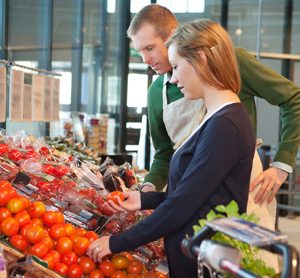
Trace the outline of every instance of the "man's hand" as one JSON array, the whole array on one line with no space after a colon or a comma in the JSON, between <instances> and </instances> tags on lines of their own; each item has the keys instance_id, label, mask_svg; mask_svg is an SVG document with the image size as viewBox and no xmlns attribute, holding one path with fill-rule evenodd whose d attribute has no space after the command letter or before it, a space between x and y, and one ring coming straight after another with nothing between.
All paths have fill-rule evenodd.
<instances>
[{"instance_id":1,"label":"man's hand","mask_svg":"<svg viewBox=\"0 0 300 278\"><path fill-rule=\"evenodd\" d=\"M250 185L250 191L253 191L256 187L260 185L260 188L257 193L255 197L255 203L262 204L266 201L269 203L274 199L279 189L284 182L287 178L288 177L288 173L278 168L272 167L265 171L260 174Z\"/></svg>"},{"instance_id":2,"label":"man's hand","mask_svg":"<svg viewBox=\"0 0 300 278\"><path fill-rule=\"evenodd\" d=\"M92 242L89 247L86 253L94 262L101 262L103 257L107 255L111 254L111 252L109 246L109 242L110 236L104 236Z\"/></svg>"}]
</instances>

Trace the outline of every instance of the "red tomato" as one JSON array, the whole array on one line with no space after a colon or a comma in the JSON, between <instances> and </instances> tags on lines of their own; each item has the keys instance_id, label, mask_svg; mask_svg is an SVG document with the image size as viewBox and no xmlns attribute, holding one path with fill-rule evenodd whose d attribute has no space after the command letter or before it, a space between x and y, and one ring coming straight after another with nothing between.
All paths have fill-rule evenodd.
<instances>
[{"instance_id":1,"label":"red tomato","mask_svg":"<svg viewBox=\"0 0 300 278\"><path fill-rule=\"evenodd\" d=\"M63 224L65 222L63 213L60 211L55 211L55 214L57 218L57 224Z\"/></svg>"},{"instance_id":2,"label":"red tomato","mask_svg":"<svg viewBox=\"0 0 300 278\"><path fill-rule=\"evenodd\" d=\"M9 218L4 219L2 223L1 224L1 230L4 235L8 236L12 236L18 233L19 229L19 225L17 221L12 217L7 217Z\"/></svg>"},{"instance_id":3,"label":"red tomato","mask_svg":"<svg viewBox=\"0 0 300 278\"><path fill-rule=\"evenodd\" d=\"M6 206L6 205L10 199L10 190L8 189L0 189L0 206Z\"/></svg>"},{"instance_id":4,"label":"red tomato","mask_svg":"<svg viewBox=\"0 0 300 278\"><path fill-rule=\"evenodd\" d=\"M43 172L49 175L54 175L55 171L55 166L51 164L44 164L42 168L43 168Z\"/></svg>"},{"instance_id":5,"label":"red tomato","mask_svg":"<svg viewBox=\"0 0 300 278\"><path fill-rule=\"evenodd\" d=\"M36 185L36 186L40 191L42 193L46 194L50 192L51 190L51 186L50 182L40 181L38 181Z\"/></svg>"},{"instance_id":6,"label":"red tomato","mask_svg":"<svg viewBox=\"0 0 300 278\"><path fill-rule=\"evenodd\" d=\"M45 237L45 233L44 229L40 226L36 225L37 226L30 225L27 229L25 236L27 239L31 244L35 244L39 242Z\"/></svg>"},{"instance_id":7,"label":"red tomato","mask_svg":"<svg viewBox=\"0 0 300 278\"><path fill-rule=\"evenodd\" d=\"M9 239L10 244L17 249L21 251L25 251L28 248L29 244L29 243L25 237L19 234L12 235Z\"/></svg>"},{"instance_id":8,"label":"red tomato","mask_svg":"<svg viewBox=\"0 0 300 278\"><path fill-rule=\"evenodd\" d=\"M119 191L112 191L114 192L110 192L106 198L107 201L111 200L112 201L116 204L118 205L119 204L118 201L118 196L119 198L123 203L124 199L124 195L123 192Z\"/></svg>"},{"instance_id":9,"label":"red tomato","mask_svg":"<svg viewBox=\"0 0 300 278\"><path fill-rule=\"evenodd\" d=\"M93 260L86 256L84 256L80 259L79 264L79 265L83 271L84 274L88 274L92 272L95 268L96 266Z\"/></svg>"},{"instance_id":10,"label":"red tomato","mask_svg":"<svg viewBox=\"0 0 300 278\"><path fill-rule=\"evenodd\" d=\"M69 266L67 273L67 277L70 278L81 278L83 273L83 272L79 265L75 264L73 264Z\"/></svg>"},{"instance_id":11,"label":"red tomato","mask_svg":"<svg viewBox=\"0 0 300 278\"><path fill-rule=\"evenodd\" d=\"M14 188L10 188L9 190L8 188L9 193L9 197L10 199L15 198L19 198L20 196L16 191Z\"/></svg>"},{"instance_id":12,"label":"red tomato","mask_svg":"<svg viewBox=\"0 0 300 278\"><path fill-rule=\"evenodd\" d=\"M31 203L29 199L27 197L23 196L18 196L18 198L22 201L24 205L24 209L28 209L30 207Z\"/></svg>"},{"instance_id":13,"label":"red tomato","mask_svg":"<svg viewBox=\"0 0 300 278\"><path fill-rule=\"evenodd\" d=\"M110 277L116 270L116 269L114 265L111 261L105 260L107 261L102 261L99 266L99 268L103 273L106 277Z\"/></svg>"},{"instance_id":14,"label":"red tomato","mask_svg":"<svg viewBox=\"0 0 300 278\"><path fill-rule=\"evenodd\" d=\"M76 228L76 234L83 236L86 236L84 235L88 232L83 228L80 227Z\"/></svg>"},{"instance_id":15,"label":"red tomato","mask_svg":"<svg viewBox=\"0 0 300 278\"><path fill-rule=\"evenodd\" d=\"M0 187L1 191L3 189L8 189L12 188L12 186L10 182L6 180L1 180L0 183Z\"/></svg>"},{"instance_id":16,"label":"red tomato","mask_svg":"<svg viewBox=\"0 0 300 278\"><path fill-rule=\"evenodd\" d=\"M29 253L36 256L40 258L44 257L48 252L49 251L47 247L43 244L40 242L35 244L29 249Z\"/></svg>"},{"instance_id":17,"label":"red tomato","mask_svg":"<svg viewBox=\"0 0 300 278\"><path fill-rule=\"evenodd\" d=\"M30 150L26 152L23 156L24 159L36 158L39 157L38 152L37 154L34 150Z\"/></svg>"},{"instance_id":18,"label":"red tomato","mask_svg":"<svg viewBox=\"0 0 300 278\"><path fill-rule=\"evenodd\" d=\"M111 260L114 265L117 269L126 269L129 265L129 260L127 259L128 258L122 255L118 254L114 256L113 257Z\"/></svg>"},{"instance_id":19,"label":"red tomato","mask_svg":"<svg viewBox=\"0 0 300 278\"><path fill-rule=\"evenodd\" d=\"M160 272L156 271L157 277L158 278L167 278L167 275L164 274Z\"/></svg>"},{"instance_id":20,"label":"red tomato","mask_svg":"<svg viewBox=\"0 0 300 278\"><path fill-rule=\"evenodd\" d=\"M128 273L126 277L127 278L141 278L141 276L137 274L132 273Z\"/></svg>"},{"instance_id":21,"label":"red tomato","mask_svg":"<svg viewBox=\"0 0 300 278\"><path fill-rule=\"evenodd\" d=\"M117 271L113 273L110 277L113 278L126 278L127 276L123 271L119 270L117 270Z\"/></svg>"},{"instance_id":22,"label":"red tomato","mask_svg":"<svg viewBox=\"0 0 300 278\"><path fill-rule=\"evenodd\" d=\"M62 237L65 237L66 235L66 231L64 225L65 224L53 224L55 225L51 226L49 234L52 239L57 240Z\"/></svg>"},{"instance_id":23,"label":"red tomato","mask_svg":"<svg viewBox=\"0 0 300 278\"><path fill-rule=\"evenodd\" d=\"M30 216L26 210L24 210L18 213L14 216L14 219L19 223L20 227L26 224L32 223L31 222L31 218Z\"/></svg>"},{"instance_id":24,"label":"red tomato","mask_svg":"<svg viewBox=\"0 0 300 278\"><path fill-rule=\"evenodd\" d=\"M54 243L52 239L48 236L45 236L40 242L45 245L48 249L48 250L52 250L54 247Z\"/></svg>"},{"instance_id":25,"label":"red tomato","mask_svg":"<svg viewBox=\"0 0 300 278\"><path fill-rule=\"evenodd\" d=\"M53 269L54 265L54 260L53 256L49 255L49 253L47 254L41 259L47 263L49 269Z\"/></svg>"},{"instance_id":26,"label":"red tomato","mask_svg":"<svg viewBox=\"0 0 300 278\"><path fill-rule=\"evenodd\" d=\"M44 224L44 225L49 226L53 225L58 223L57 215L55 211L46 211L42 216L42 220Z\"/></svg>"},{"instance_id":27,"label":"red tomato","mask_svg":"<svg viewBox=\"0 0 300 278\"><path fill-rule=\"evenodd\" d=\"M21 161L19 160L23 159L23 155L20 151L16 149L13 149L9 151L8 154L8 158L13 161L16 162Z\"/></svg>"},{"instance_id":28,"label":"red tomato","mask_svg":"<svg viewBox=\"0 0 300 278\"><path fill-rule=\"evenodd\" d=\"M65 223L64 226L65 224L66 235L69 236L74 235L76 231L76 229L74 225L70 223Z\"/></svg>"},{"instance_id":29,"label":"red tomato","mask_svg":"<svg viewBox=\"0 0 300 278\"><path fill-rule=\"evenodd\" d=\"M43 223L41 219L39 218L33 218L31 219L31 223L33 226L37 226L35 225L43 227Z\"/></svg>"},{"instance_id":30,"label":"red tomato","mask_svg":"<svg viewBox=\"0 0 300 278\"><path fill-rule=\"evenodd\" d=\"M32 218L38 218L42 217L45 212L46 212L46 208L44 204L42 202L36 201L35 203L34 201L28 209L28 212Z\"/></svg>"},{"instance_id":31,"label":"red tomato","mask_svg":"<svg viewBox=\"0 0 300 278\"><path fill-rule=\"evenodd\" d=\"M68 266L72 264L77 264L78 260L78 256L72 251L68 251L64 252L61 256L61 262L67 265Z\"/></svg>"},{"instance_id":32,"label":"red tomato","mask_svg":"<svg viewBox=\"0 0 300 278\"><path fill-rule=\"evenodd\" d=\"M104 274L100 271L100 270L96 269L91 272L89 277L92 278L105 278Z\"/></svg>"},{"instance_id":33,"label":"red tomato","mask_svg":"<svg viewBox=\"0 0 300 278\"><path fill-rule=\"evenodd\" d=\"M7 154L9 150L9 148L7 144L1 143L0 146L0 154L1 156Z\"/></svg>"},{"instance_id":34,"label":"red tomato","mask_svg":"<svg viewBox=\"0 0 300 278\"><path fill-rule=\"evenodd\" d=\"M42 155L48 155L49 153L49 149L47 147L43 146L39 149L39 153Z\"/></svg>"},{"instance_id":35,"label":"red tomato","mask_svg":"<svg viewBox=\"0 0 300 278\"><path fill-rule=\"evenodd\" d=\"M54 258L54 264L57 263L59 263L61 260L61 255L58 251L54 250L51 250L47 253L50 255Z\"/></svg>"},{"instance_id":36,"label":"red tomato","mask_svg":"<svg viewBox=\"0 0 300 278\"><path fill-rule=\"evenodd\" d=\"M5 219L12 216L11 212L6 208L5 207L1 207L0 210L0 223Z\"/></svg>"},{"instance_id":37,"label":"red tomato","mask_svg":"<svg viewBox=\"0 0 300 278\"><path fill-rule=\"evenodd\" d=\"M131 253L127 252L122 252L121 255L125 256L129 261L130 263L133 259L134 261L134 258Z\"/></svg>"},{"instance_id":38,"label":"red tomato","mask_svg":"<svg viewBox=\"0 0 300 278\"><path fill-rule=\"evenodd\" d=\"M62 263L55 263L53 269L55 271L64 276L66 276L66 275L68 271L68 266Z\"/></svg>"},{"instance_id":39,"label":"red tomato","mask_svg":"<svg viewBox=\"0 0 300 278\"><path fill-rule=\"evenodd\" d=\"M90 242L87 238L81 237L74 241L74 244L72 250L79 256L81 256L85 254L90 244Z\"/></svg>"},{"instance_id":40,"label":"red tomato","mask_svg":"<svg viewBox=\"0 0 300 278\"><path fill-rule=\"evenodd\" d=\"M139 261L134 259L134 260L130 262L127 268L127 272L130 273L132 273L140 275L142 273L143 269L143 264Z\"/></svg>"},{"instance_id":41,"label":"red tomato","mask_svg":"<svg viewBox=\"0 0 300 278\"><path fill-rule=\"evenodd\" d=\"M67 251L71 251L73 246L73 243L71 239L67 237L63 237L61 238L57 241L56 250L61 254L62 254Z\"/></svg>"},{"instance_id":42,"label":"red tomato","mask_svg":"<svg viewBox=\"0 0 300 278\"><path fill-rule=\"evenodd\" d=\"M67 166L61 165L57 165L59 166L55 167L54 175L59 178L62 178L63 176L68 174L69 172L69 168Z\"/></svg>"},{"instance_id":43,"label":"red tomato","mask_svg":"<svg viewBox=\"0 0 300 278\"><path fill-rule=\"evenodd\" d=\"M83 236L86 238L91 242L92 242L98 239L99 237L100 236L93 231L89 231Z\"/></svg>"}]
</instances>

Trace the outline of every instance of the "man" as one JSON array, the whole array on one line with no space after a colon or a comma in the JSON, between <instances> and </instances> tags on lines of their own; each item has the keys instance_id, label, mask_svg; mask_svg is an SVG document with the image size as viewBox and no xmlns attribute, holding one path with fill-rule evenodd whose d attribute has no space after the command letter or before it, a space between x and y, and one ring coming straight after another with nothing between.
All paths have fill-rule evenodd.
<instances>
[{"instance_id":1,"label":"man","mask_svg":"<svg viewBox=\"0 0 300 278\"><path fill-rule=\"evenodd\" d=\"M200 106L199 102L189 101L185 99L177 86L169 82L171 66L168 60L167 49L165 44L172 32L178 25L176 18L167 8L156 4L152 4L145 7L136 14L129 27L127 33L133 44L134 48L138 50L142 57L144 63L149 65L159 76L150 86L148 96L148 114L153 145L156 151L150 172L146 177L142 189L142 191L161 190L167 182L169 162L174 150L174 146L182 137L187 130L192 128L191 120ZM271 202L293 168L300 141L300 88L290 81L271 69L263 65L243 49L235 49L242 81L242 87L239 97L247 109L252 121L255 131L257 122L254 96L262 98L271 104L281 107L281 137L273 163L271 167L258 175L250 185L250 191L261 185L255 197L255 203ZM187 116L186 111L191 111Z\"/></svg>"}]
</instances>

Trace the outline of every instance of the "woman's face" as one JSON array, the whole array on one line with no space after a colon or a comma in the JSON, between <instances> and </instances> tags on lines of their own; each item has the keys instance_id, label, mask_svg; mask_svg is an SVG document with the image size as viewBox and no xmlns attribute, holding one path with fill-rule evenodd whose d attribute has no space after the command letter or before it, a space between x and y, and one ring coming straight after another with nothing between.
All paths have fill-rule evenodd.
<instances>
[{"instance_id":1,"label":"woman's face","mask_svg":"<svg viewBox=\"0 0 300 278\"><path fill-rule=\"evenodd\" d=\"M168 49L168 55L170 63L172 67L172 74L171 83L177 84L177 86L186 97L193 100L198 99L203 97L202 88L203 83L197 74L194 68L188 61L178 54L176 46L173 42Z\"/></svg>"}]
</instances>

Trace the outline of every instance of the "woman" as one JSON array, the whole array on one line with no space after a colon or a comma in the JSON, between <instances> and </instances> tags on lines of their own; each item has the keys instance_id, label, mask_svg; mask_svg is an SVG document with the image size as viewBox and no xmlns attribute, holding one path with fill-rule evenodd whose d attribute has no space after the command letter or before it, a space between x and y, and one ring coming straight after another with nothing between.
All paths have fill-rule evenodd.
<instances>
[{"instance_id":1,"label":"woman","mask_svg":"<svg viewBox=\"0 0 300 278\"><path fill-rule=\"evenodd\" d=\"M240 88L240 78L232 43L226 31L218 24L212 21L202 19L187 24L178 28L167 43L170 62L173 68L172 82L176 83L186 97L190 99L203 99L207 111L201 123L176 151L173 156L170 164L169 177L167 192L133 192L125 193L126 200L118 206L114 206L116 210L156 209L151 215L133 227L121 234L103 237L93 242L87 253L92 258L99 261L107 254L133 249L139 246L158 239L164 237L170 277L197 277L197 269L196 264L181 253L180 246L182 239L187 235L193 235L193 226L211 210L216 206L221 204L225 205L234 199L238 204L241 212L246 212L250 174L255 146L255 141L250 120L237 95Z\"/></svg>"}]
</instances>

